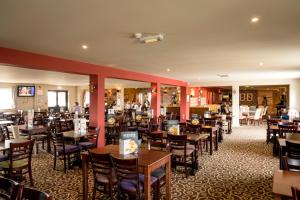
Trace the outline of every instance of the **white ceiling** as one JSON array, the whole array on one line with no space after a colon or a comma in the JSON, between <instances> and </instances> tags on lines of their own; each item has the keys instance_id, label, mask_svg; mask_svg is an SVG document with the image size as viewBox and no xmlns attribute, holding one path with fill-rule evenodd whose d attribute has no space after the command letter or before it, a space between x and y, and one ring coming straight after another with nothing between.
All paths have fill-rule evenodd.
<instances>
[{"instance_id":1,"label":"white ceiling","mask_svg":"<svg viewBox=\"0 0 300 200\"><path fill-rule=\"evenodd\" d=\"M0 46L25 50L50 55L110 66L166 76L187 81L193 84L223 81L244 80L288 79L300 77L300 0L250 0L246 1L236 0L163 0L129 0L91 0L87 1L77 0L46 0L42 1L32 0L22 1L16 0L0 1ZM162 42L153 44L141 44L130 37L134 32L153 33L164 33L166 38ZM260 22L252 25L249 20L254 16L260 16ZM229 78L219 78L216 74L229 74ZM86 44L90 47L86 51L80 48L82 44ZM166 68L170 68L171 72L166 72ZM260 66L261 61L264 65Z\"/></svg>"}]
</instances>

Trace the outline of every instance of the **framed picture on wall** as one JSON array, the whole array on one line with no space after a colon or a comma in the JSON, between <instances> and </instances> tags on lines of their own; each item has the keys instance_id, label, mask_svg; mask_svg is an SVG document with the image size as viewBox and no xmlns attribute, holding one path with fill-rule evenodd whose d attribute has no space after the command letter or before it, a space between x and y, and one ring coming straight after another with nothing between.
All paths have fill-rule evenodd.
<instances>
[{"instance_id":1,"label":"framed picture on wall","mask_svg":"<svg viewBox=\"0 0 300 200\"><path fill-rule=\"evenodd\" d=\"M246 99L246 94L245 93L241 93L240 96L240 101L245 101Z\"/></svg>"},{"instance_id":2,"label":"framed picture on wall","mask_svg":"<svg viewBox=\"0 0 300 200\"><path fill-rule=\"evenodd\" d=\"M247 93L247 101L253 101L253 94L251 93Z\"/></svg>"}]
</instances>

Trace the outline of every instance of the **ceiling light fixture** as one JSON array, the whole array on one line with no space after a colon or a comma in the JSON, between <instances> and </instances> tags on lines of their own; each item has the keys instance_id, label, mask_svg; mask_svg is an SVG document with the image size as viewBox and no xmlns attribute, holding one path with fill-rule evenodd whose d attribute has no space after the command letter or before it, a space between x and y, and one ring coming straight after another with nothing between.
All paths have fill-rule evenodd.
<instances>
[{"instance_id":1,"label":"ceiling light fixture","mask_svg":"<svg viewBox=\"0 0 300 200\"><path fill-rule=\"evenodd\" d=\"M141 43L151 43L161 41L164 39L164 35L160 33L159 34L151 35L145 35L141 33L135 33L134 36L134 38L138 39Z\"/></svg>"},{"instance_id":2,"label":"ceiling light fixture","mask_svg":"<svg viewBox=\"0 0 300 200\"><path fill-rule=\"evenodd\" d=\"M265 63L261 62L260 61L259 66L263 66L264 64Z\"/></svg>"},{"instance_id":3,"label":"ceiling light fixture","mask_svg":"<svg viewBox=\"0 0 300 200\"><path fill-rule=\"evenodd\" d=\"M226 78L230 76L227 74L217 74L217 76L219 76L221 78Z\"/></svg>"},{"instance_id":4,"label":"ceiling light fixture","mask_svg":"<svg viewBox=\"0 0 300 200\"><path fill-rule=\"evenodd\" d=\"M86 45L82 45L82 49L86 50L87 48L88 50L88 46Z\"/></svg>"},{"instance_id":5,"label":"ceiling light fixture","mask_svg":"<svg viewBox=\"0 0 300 200\"><path fill-rule=\"evenodd\" d=\"M256 23L261 19L258 17L252 17L251 19L251 23Z\"/></svg>"},{"instance_id":6,"label":"ceiling light fixture","mask_svg":"<svg viewBox=\"0 0 300 200\"><path fill-rule=\"evenodd\" d=\"M169 72L172 70L169 68L167 68L166 71Z\"/></svg>"}]
</instances>

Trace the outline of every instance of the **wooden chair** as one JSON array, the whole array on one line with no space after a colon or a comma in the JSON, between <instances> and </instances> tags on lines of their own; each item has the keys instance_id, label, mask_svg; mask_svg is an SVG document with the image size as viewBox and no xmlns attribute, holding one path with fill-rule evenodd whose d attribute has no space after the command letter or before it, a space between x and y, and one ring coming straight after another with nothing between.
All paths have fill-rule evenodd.
<instances>
[{"instance_id":1,"label":"wooden chair","mask_svg":"<svg viewBox=\"0 0 300 200\"><path fill-rule=\"evenodd\" d=\"M97 191L103 192L108 194L112 199L113 197L113 189L116 184L117 184L117 180L115 172L114 173L111 157L109 153L105 154L94 153L91 151L89 151L90 161L91 161L94 178L93 199L94 200L95 200L96 192Z\"/></svg>"},{"instance_id":2,"label":"wooden chair","mask_svg":"<svg viewBox=\"0 0 300 200\"><path fill-rule=\"evenodd\" d=\"M262 123L261 112L262 114L262 108L257 108L255 112L254 116L249 116L248 119L249 120L251 124L255 125L255 123L256 121L258 126L259 125Z\"/></svg>"},{"instance_id":3,"label":"wooden chair","mask_svg":"<svg viewBox=\"0 0 300 200\"><path fill-rule=\"evenodd\" d=\"M113 159L114 168L116 173L118 186L118 199L123 199L123 198L122 194L126 194L128 195L130 199L144 199L144 176L143 174L139 174L138 167L138 160L137 158L127 159L122 159L114 157L112 157ZM150 178L150 182L154 192L154 199L157 199L157 178L151 176Z\"/></svg>"},{"instance_id":4,"label":"wooden chair","mask_svg":"<svg viewBox=\"0 0 300 200\"><path fill-rule=\"evenodd\" d=\"M292 189L292 196L293 200L300 200L300 189L295 187L290 188Z\"/></svg>"},{"instance_id":5,"label":"wooden chair","mask_svg":"<svg viewBox=\"0 0 300 200\"><path fill-rule=\"evenodd\" d=\"M56 133L55 130L52 130L52 136L54 151L54 164L53 168L54 170L56 169L56 165L57 159L59 159L63 160L64 164L64 171L66 174L67 166L67 162L68 160L68 165L70 168L71 162L71 158L72 154L75 161L75 159L79 160L79 158L80 148L76 145L66 145L64 139L63 134L61 133Z\"/></svg>"},{"instance_id":6,"label":"wooden chair","mask_svg":"<svg viewBox=\"0 0 300 200\"><path fill-rule=\"evenodd\" d=\"M188 168L187 170L189 160L191 160L191 163L190 163L193 167L195 160L195 148L188 148L187 145L187 135L177 135L169 134L168 132L168 142L170 150L170 151L172 154L172 164L176 170L176 166L179 165L184 166L185 170L186 177L190 176L189 175Z\"/></svg>"},{"instance_id":7,"label":"wooden chair","mask_svg":"<svg viewBox=\"0 0 300 200\"><path fill-rule=\"evenodd\" d=\"M166 151L167 146L166 143L163 142L163 132L156 132L154 133L148 133L148 149L151 150ZM165 185L165 179L166 171L165 166L163 166L153 171L151 175L154 177L156 177L158 180L158 185L157 196L159 200L160 198L160 188Z\"/></svg>"},{"instance_id":8,"label":"wooden chair","mask_svg":"<svg viewBox=\"0 0 300 200\"><path fill-rule=\"evenodd\" d=\"M9 160L0 162L0 167L4 172L4 176L11 179L16 179L22 181L23 175L28 173L29 174L30 184L32 186L34 185L33 181L32 172L31 162L32 158L32 153L34 142L34 140L30 140L28 141L16 143L10 143L10 147L8 155L8 159Z\"/></svg>"},{"instance_id":9,"label":"wooden chair","mask_svg":"<svg viewBox=\"0 0 300 200\"><path fill-rule=\"evenodd\" d=\"M300 144L296 143L291 143L293 142L286 141L286 149L287 151L285 156L283 156L283 165L285 170L293 171L298 172L300 172Z\"/></svg>"},{"instance_id":10,"label":"wooden chair","mask_svg":"<svg viewBox=\"0 0 300 200\"><path fill-rule=\"evenodd\" d=\"M280 123L278 124L279 130L279 138L286 138L286 133L297 133L298 126L293 123L289 123L281 124Z\"/></svg>"},{"instance_id":11,"label":"wooden chair","mask_svg":"<svg viewBox=\"0 0 300 200\"><path fill-rule=\"evenodd\" d=\"M97 148L98 138L100 129L98 128L96 128L94 132L96 133L94 134L89 134L86 139L87 139L87 141L81 142L79 142L79 146L83 149L86 150L94 148ZM88 131L91 132L93 131Z\"/></svg>"},{"instance_id":12,"label":"wooden chair","mask_svg":"<svg viewBox=\"0 0 300 200\"><path fill-rule=\"evenodd\" d=\"M19 191L19 184L16 182L12 180L6 178L0 177L0 199L11 200L17 200L17 198Z\"/></svg>"},{"instance_id":13,"label":"wooden chair","mask_svg":"<svg viewBox=\"0 0 300 200\"><path fill-rule=\"evenodd\" d=\"M22 187L21 191L20 192L20 199L18 200L53 200L53 199L50 195L46 193L32 188Z\"/></svg>"}]
</instances>

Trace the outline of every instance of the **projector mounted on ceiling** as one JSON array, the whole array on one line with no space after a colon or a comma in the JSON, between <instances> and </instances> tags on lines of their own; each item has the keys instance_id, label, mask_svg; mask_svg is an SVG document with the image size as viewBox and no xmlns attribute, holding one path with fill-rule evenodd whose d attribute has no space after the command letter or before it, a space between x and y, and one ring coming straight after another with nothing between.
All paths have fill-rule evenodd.
<instances>
[{"instance_id":1,"label":"projector mounted on ceiling","mask_svg":"<svg viewBox=\"0 0 300 200\"><path fill-rule=\"evenodd\" d=\"M135 33L134 36L134 38L138 39L140 42L145 43L151 43L161 41L164 39L164 35L160 33L161 34L149 35L144 35L141 33Z\"/></svg>"}]
</instances>

